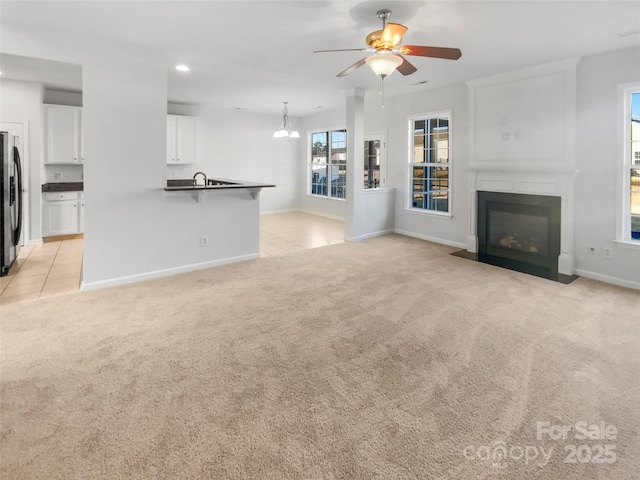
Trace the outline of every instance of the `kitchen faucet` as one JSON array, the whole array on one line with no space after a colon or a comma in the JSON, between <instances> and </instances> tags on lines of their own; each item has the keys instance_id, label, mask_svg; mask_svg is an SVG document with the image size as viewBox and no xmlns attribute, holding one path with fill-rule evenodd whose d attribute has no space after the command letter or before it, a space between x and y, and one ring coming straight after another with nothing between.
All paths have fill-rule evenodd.
<instances>
[{"instance_id":1,"label":"kitchen faucet","mask_svg":"<svg viewBox=\"0 0 640 480\"><path fill-rule=\"evenodd\" d=\"M197 184L196 178L198 175L202 175L204 178L204 185L206 188L207 184L207 178L206 174L200 171L199 171L195 173L193 177L193 183L195 187Z\"/></svg>"}]
</instances>

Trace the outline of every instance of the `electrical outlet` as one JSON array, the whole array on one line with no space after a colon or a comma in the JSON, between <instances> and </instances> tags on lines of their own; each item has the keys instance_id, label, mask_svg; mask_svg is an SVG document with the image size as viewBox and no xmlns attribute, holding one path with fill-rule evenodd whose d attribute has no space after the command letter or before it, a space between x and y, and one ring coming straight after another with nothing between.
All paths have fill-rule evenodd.
<instances>
[{"instance_id":1,"label":"electrical outlet","mask_svg":"<svg viewBox=\"0 0 640 480\"><path fill-rule=\"evenodd\" d=\"M603 251L604 253L604 257L607 258L612 258L612 249L609 247L605 247Z\"/></svg>"},{"instance_id":2,"label":"electrical outlet","mask_svg":"<svg viewBox=\"0 0 640 480\"><path fill-rule=\"evenodd\" d=\"M201 247L205 247L209 246L209 239L208 235L202 235L200 238L200 245Z\"/></svg>"},{"instance_id":3,"label":"electrical outlet","mask_svg":"<svg viewBox=\"0 0 640 480\"><path fill-rule=\"evenodd\" d=\"M59 180L62 178L62 173L60 172L54 172L54 179Z\"/></svg>"},{"instance_id":4,"label":"electrical outlet","mask_svg":"<svg viewBox=\"0 0 640 480\"><path fill-rule=\"evenodd\" d=\"M597 254L596 253L596 248L592 246L590 246L589 249L589 253L593 255Z\"/></svg>"},{"instance_id":5,"label":"electrical outlet","mask_svg":"<svg viewBox=\"0 0 640 480\"><path fill-rule=\"evenodd\" d=\"M177 178L177 174L178 172L174 169L172 172L172 176L173 178Z\"/></svg>"}]
</instances>

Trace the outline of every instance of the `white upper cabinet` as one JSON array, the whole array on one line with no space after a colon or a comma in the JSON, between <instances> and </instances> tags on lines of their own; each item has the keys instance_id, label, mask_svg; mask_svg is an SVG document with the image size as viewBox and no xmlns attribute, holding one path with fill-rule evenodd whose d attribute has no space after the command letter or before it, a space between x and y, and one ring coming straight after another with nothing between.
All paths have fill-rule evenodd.
<instances>
[{"instance_id":1,"label":"white upper cabinet","mask_svg":"<svg viewBox=\"0 0 640 480\"><path fill-rule=\"evenodd\" d=\"M184 116L172 115L167 115L167 164L191 164L196 163L196 128L197 118Z\"/></svg>"},{"instance_id":2,"label":"white upper cabinet","mask_svg":"<svg viewBox=\"0 0 640 480\"><path fill-rule=\"evenodd\" d=\"M51 164L55 163L74 164L83 163L82 130L82 111L81 107L45 105L45 142L46 146L45 155L45 163Z\"/></svg>"},{"instance_id":3,"label":"white upper cabinet","mask_svg":"<svg viewBox=\"0 0 640 480\"><path fill-rule=\"evenodd\" d=\"M167 164L175 164L177 155L176 152L176 129L177 121L176 116L168 115L167 118Z\"/></svg>"}]
</instances>

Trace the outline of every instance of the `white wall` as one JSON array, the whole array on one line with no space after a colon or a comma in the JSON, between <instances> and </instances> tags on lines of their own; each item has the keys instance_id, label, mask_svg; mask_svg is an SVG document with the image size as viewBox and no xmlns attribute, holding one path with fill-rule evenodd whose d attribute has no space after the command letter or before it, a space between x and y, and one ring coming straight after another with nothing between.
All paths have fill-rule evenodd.
<instances>
[{"instance_id":1,"label":"white wall","mask_svg":"<svg viewBox=\"0 0 640 480\"><path fill-rule=\"evenodd\" d=\"M457 85L394 98L386 102L384 126L388 132L389 152L388 169L388 186L397 188L395 231L454 245L465 246L465 224L469 217L469 116L467 86ZM636 288L640 288L640 248L615 243L616 213L618 199L619 133L618 85L640 81L640 49L634 48L584 58L578 63L575 152L575 163L579 171L575 184L575 262L577 274ZM406 182L407 168L407 116L417 113L448 109L453 109L452 134L453 193L452 204L452 216L448 218L409 212L405 210L407 194ZM613 248L613 258L604 258L604 247ZM596 246L596 256L589 253L589 246Z\"/></svg>"},{"instance_id":2,"label":"white wall","mask_svg":"<svg viewBox=\"0 0 640 480\"><path fill-rule=\"evenodd\" d=\"M469 118L468 93L466 85L460 84L431 90L426 90L409 95L395 97L386 102L385 110L387 114L385 120L388 133L388 186L397 189L395 230L401 233L461 247L466 246L467 226L469 215L469 193L467 168L469 163ZM450 206L451 216L446 216L412 211L406 208L409 196L408 187L408 140L408 117L417 114L441 111L452 109L450 128L452 141L450 147L452 197Z\"/></svg>"},{"instance_id":3,"label":"white wall","mask_svg":"<svg viewBox=\"0 0 640 480\"><path fill-rule=\"evenodd\" d=\"M386 129L388 133L388 186L397 188L395 229L399 232L458 246L465 247L465 224L469 218L469 118L468 93L465 85L455 85L404 96L395 97L386 102L384 125L375 124L372 129ZM640 248L615 243L616 213L618 199L619 133L618 85L640 81L640 49L635 48L583 58L578 64L575 151L575 163L579 171L575 184L575 261L578 274L614 283L640 288ZM405 211L407 195L407 117L412 114L448 109L453 109L452 128L452 185L453 191L451 218ZM613 248L613 258L604 258L604 247ZM589 246L596 246L596 256L589 253Z\"/></svg>"},{"instance_id":4,"label":"white wall","mask_svg":"<svg viewBox=\"0 0 640 480\"><path fill-rule=\"evenodd\" d=\"M364 212L367 231L371 233L393 229L405 234L463 247L466 243L468 212L468 188L455 188L452 203L453 216L447 217L405 211L407 201L408 135L408 116L453 108L452 128L454 132L452 170L453 179L460 185L467 185L468 147L468 96L465 84L434 90L423 90L410 95L388 97L385 102L386 106L382 109L378 92L368 92L365 98L365 131L387 131L387 186L395 197L392 201L388 199L389 191L369 198L380 206L384 203L384 208L375 210L367 207ZM302 119L301 133L305 141L300 146L300 158L304 159L304 164L300 177L300 205L303 210L338 218L345 218L345 201L308 195L308 168L309 136L311 132L332 128L344 128L345 109L320 112ZM390 219L385 212L390 205L396 209Z\"/></svg>"},{"instance_id":5,"label":"white wall","mask_svg":"<svg viewBox=\"0 0 640 480\"><path fill-rule=\"evenodd\" d=\"M43 87L38 83L7 80L0 80L0 122L28 123L28 148L21 152L24 158L28 155L29 171L25 173L28 178L28 182L24 187L29 198L29 210L27 218L29 222L29 238L25 238L23 242L28 243L41 240L41 185L42 181L41 176L42 152L42 111Z\"/></svg>"},{"instance_id":6,"label":"white wall","mask_svg":"<svg viewBox=\"0 0 640 480\"><path fill-rule=\"evenodd\" d=\"M620 156L620 111L618 107L618 85L640 81L640 48L633 48L584 58L578 65L576 151L578 174L575 184L576 197L575 208L575 240L576 266L579 274L603 280L626 284L640 288L640 246L628 247L612 242L616 236L616 214L618 195L618 168L622 160ZM604 247L612 248L613 258L604 258ZM596 255L589 253L589 246L596 247Z\"/></svg>"},{"instance_id":7,"label":"white wall","mask_svg":"<svg viewBox=\"0 0 640 480\"><path fill-rule=\"evenodd\" d=\"M217 260L217 253L193 247L207 217L213 222L225 218L212 203L194 205L165 197L161 189L168 175L165 160L167 99L165 59L156 52L94 41L79 42L63 35L7 27L2 32L3 52L75 63L83 66L85 135L85 196L87 200L85 246L85 281L91 282ZM397 231L464 247L469 216L469 110L467 85L456 85L387 99L383 113L372 97L365 101L365 131L386 130L388 134L388 188L397 188L395 226ZM576 181L575 244L577 273L632 285L640 283L639 250L613 245L617 199L618 133L617 85L640 80L638 48L584 58L578 65L578 82L576 152L579 174ZM343 218L345 202L307 196L308 132L345 126L345 111L341 109L292 120L303 138L275 140L271 136L280 119L278 115L257 115L240 112L203 111L205 158L203 165L208 175L278 183L278 189L263 192L263 211L299 208ZM407 116L452 108L452 215L448 217L406 211L408 146ZM250 241L232 251L229 239L219 238L220 243L229 247L222 255L241 255L256 248ZM587 254L587 245L612 246L613 259ZM214 223L205 226L217 235ZM252 207L247 206L245 214L252 215ZM39 218L33 226L39 228Z\"/></svg>"},{"instance_id":8,"label":"white wall","mask_svg":"<svg viewBox=\"0 0 640 480\"><path fill-rule=\"evenodd\" d=\"M362 223L362 228L365 238L371 237L393 232L395 227L395 207L396 193L395 189L381 188L364 190L363 194Z\"/></svg>"},{"instance_id":9,"label":"white wall","mask_svg":"<svg viewBox=\"0 0 640 480\"><path fill-rule=\"evenodd\" d=\"M273 115L258 114L235 110L227 111L205 108L202 112L201 118L204 140L206 172L208 176L275 184L276 188L264 188L261 194L261 213L294 210L297 205L297 181L299 177L300 165L296 156L297 147L301 139L281 138L273 138L273 134L281 122L281 116L276 108ZM298 119L291 117L291 122L295 125Z\"/></svg>"},{"instance_id":10,"label":"white wall","mask_svg":"<svg viewBox=\"0 0 640 480\"><path fill-rule=\"evenodd\" d=\"M144 278L255 255L258 250L258 203L246 192L239 198L224 194L215 200L208 198L201 205L188 196L166 196L163 189L166 184L166 136L167 84L166 57L152 50L86 39L81 42L65 35L2 26L1 38L4 53L76 63L83 67L83 130L85 154L84 175L86 210L83 285L91 287ZM198 247L201 234L210 235L211 248ZM238 228L222 229L219 225L228 225L232 220ZM244 222L244 218L255 218L255 222Z\"/></svg>"},{"instance_id":11,"label":"white wall","mask_svg":"<svg viewBox=\"0 0 640 480\"><path fill-rule=\"evenodd\" d=\"M83 65L83 128L85 159L85 257L83 282L88 284L142 273L170 266L168 247L176 234L170 230L172 215L163 208L161 190L165 183L166 133L166 101L167 89L166 70L161 60L151 52L145 60L119 50L99 59L85 58Z\"/></svg>"},{"instance_id":12,"label":"white wall","mask_svg":"<svg viewBox=\"0 0 640 480\"><path fill-rule=\"evenodd\" d=\"M264 183L276 184L276 188L264 188L261 193L260 212L265 213L295 210L298 206L298 182L301 166L297 158L298 146L302 139L273 138L273 134L281 121L281 116L276 108L273 115L259 114L235 110L223 111L204 106L192 106L169 104L168 113L198 117L197 133L196 164L184 166L169 166L167 170L167 178L192 178L195 172L202 171L210 178L225 178ZM299 120L290 116L291 123L297 125Z\"/></svg>"}]
</instances>

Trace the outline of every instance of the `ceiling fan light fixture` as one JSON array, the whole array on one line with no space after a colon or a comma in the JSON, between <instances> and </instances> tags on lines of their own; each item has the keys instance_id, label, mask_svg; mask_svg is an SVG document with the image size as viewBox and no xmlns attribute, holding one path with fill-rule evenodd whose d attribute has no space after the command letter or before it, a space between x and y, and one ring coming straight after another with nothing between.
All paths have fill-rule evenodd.
<instances>
[{"instance_id":1,"label":"ceiling fan light fixture","mask_svg":"<svg viewBox=\"0 0 640 480\"><path fill-rule=\"evenodd\" d=\"M288 102L283 102L285 106L283 110L283 118L282 123L280 127L273 135L274 138L281 138L285 137L296 138L300 138L299 133L295 130L293 128L288 118L288 111L287 106Z\"/></svg>"},{"instance_id":2,"label":"ceiling fan light fixture","mask_svg":"<svg viewBox=\"0 0 640 480\"><path fill-rule=\"evenodd\" d=\"M393 54L389 51L379 51L373 55L366 58L366 62L372 69L376 75L385 77L393 73L397 67L403 63L403 59L399 56Z\"/></svg>"}]
</instances>

